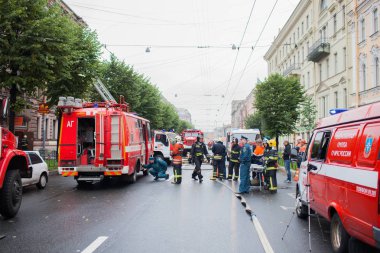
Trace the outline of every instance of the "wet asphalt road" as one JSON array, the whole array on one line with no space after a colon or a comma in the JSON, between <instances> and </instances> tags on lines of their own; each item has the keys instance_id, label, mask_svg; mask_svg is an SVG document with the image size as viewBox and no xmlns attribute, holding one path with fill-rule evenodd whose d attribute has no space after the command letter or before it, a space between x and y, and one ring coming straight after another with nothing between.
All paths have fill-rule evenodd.
<instances>
[{"instance_id":1,"label":"wet asphalt road","mask_svg":"<svg viewBox=\"0 0 380 253\"><path fill-rule=\"evenodd\" d=\"M99 237L105 241L93 252L255 252L260 253L265 251L255 227L240 202L226 185L233 189L238 185L234 182L224 181L225 185L209 180L212 166L204 165L205 181L201 184L191 179L192 165L184 165L184 180L182 185L173 185L168 181L153 181L151 176L140 176L135 184L127 185L114 181L78 188L74 179L51 175L48 186L45 190L38 190L33 186L24 189L23 202L17 217L9 220L0 220L0 233L7 236L0 241L0 252L84 252ZM295 184L280 183L285 179L283 173L277 173L281 188L276 195L255 189L245 197L254 214L258 219L274 252L309 252L308 235L308 222L293 216ZM319 223L317 218L312 218L311 227L312 252L331 252L328 222L321 218ZM291 219L288 231L283 241L281 238Z\"/></svg>"}]
</instances>

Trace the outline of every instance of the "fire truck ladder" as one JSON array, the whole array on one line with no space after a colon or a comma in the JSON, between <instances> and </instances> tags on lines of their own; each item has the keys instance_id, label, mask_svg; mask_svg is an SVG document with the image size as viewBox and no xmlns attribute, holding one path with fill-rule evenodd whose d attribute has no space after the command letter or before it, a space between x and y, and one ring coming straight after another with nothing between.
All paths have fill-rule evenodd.
<instances>
[{"instance_id":1,"label":"fire truck ladder","mask_svg":"<svg viewBox=\"0 0 380 253\"><path fill-rule=\"evenodd\" d=\"M116 100L115 99L108 90L105 86L101 81L99 78L98 78L94 84L94 86L97 91L103 99L104 101L115 102L116 104Z\"/></svg>"}]
</instances>

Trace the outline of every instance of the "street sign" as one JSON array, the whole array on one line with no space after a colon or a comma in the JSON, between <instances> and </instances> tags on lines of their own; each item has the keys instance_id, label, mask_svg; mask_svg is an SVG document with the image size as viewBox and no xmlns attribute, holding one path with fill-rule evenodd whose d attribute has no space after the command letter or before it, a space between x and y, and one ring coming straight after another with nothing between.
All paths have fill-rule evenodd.
<instances>
[{"instance_id":1,"label":"street sign","mask_svg":"<svg viewBox=\"0 0 380 253\"><path fill-rule=\"evenodd\" d=\"M39 105L38 112L42 114L50 113L49 112L49 105L48 107L47 103L40 103Z\"/></svg>"}]
</instances>

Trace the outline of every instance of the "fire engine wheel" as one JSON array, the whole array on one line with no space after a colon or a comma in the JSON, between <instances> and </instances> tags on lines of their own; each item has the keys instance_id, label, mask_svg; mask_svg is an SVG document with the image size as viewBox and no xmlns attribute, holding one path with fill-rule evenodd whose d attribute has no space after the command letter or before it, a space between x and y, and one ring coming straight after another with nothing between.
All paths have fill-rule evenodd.
<instances>
[{"instance_id":1,"label":"fire engine wheel","mask_svg":"<svg viewBox=\"0 0 380 253\"><path fill-rule=\"evenodd\" d=\"M330 228L331 244L334 252L337 253L343 253L347 251L348 246L348 242L350 237L349 235L344 228L342 223L337 213L335 213L331 221Z\"/></svg>"},{"instance_id":2,"label":"fire engine wheel","mask_svg":"<svg viewBox=\"0 0 380 253\"><path fill-rule=\"evenodd\" d=\"M40 177L39 181L36 185L38 189L44 189L46 187L48 180L47 174L45 173L43 173Z\"/></svg>"},{"instance_id":3,"label":"fire engine wheel","mask_svg":"<svg viewBox=\"0 0 380 253\"><path fill-rule=\"evenodd\" d=\"M20 207L22 199L22 184L20 175L18 170L7 170L5 178L3 188L0 192L0 214L5 218L10 218L14 217L17 213Z\"/></svg>"},{"instance_id":4,"label":"fire engine wheel","mask_svg":"<svg viewBox=\"0 0 380 253\"><path fill-rule=\"evenodd\" d=\"M307 205L304 205L301 200L301 194L300 194L298 189L297 188L296 199L296 213L298 217L302 219L306 219L308 216L308 209Z\"/></svg>"}]
</instances>

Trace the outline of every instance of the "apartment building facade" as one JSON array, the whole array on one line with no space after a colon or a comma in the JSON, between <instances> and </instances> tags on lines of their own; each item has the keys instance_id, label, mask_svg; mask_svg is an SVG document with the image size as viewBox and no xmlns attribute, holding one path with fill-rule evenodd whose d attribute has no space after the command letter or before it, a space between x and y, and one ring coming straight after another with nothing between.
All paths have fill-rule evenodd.
<instances>
[{"instance_id":1,"label":"apartment building facade","mask_svg":"<svg viewBox=\"0 0 380 253\"><path fill-rule=\"evenodd\" d=\"M264 57L268 64L268 74L279 73L285 76L292 75L298 77L306 92L306 94L312 97L317 109L317 119L325 117L329 115L329 110L333 108L348 108L354 106L349 90L352 85L352 58L350 34L350 29L348 29L348 21L347 14L353 7L354 3L349 0L301 0L280 32L267 52ZM308 129L303 129L300 125L299 132L300 135L307 137Z\"/></svg>"},{"instance_id":2,"label":"apartment building facade","mask_svg":"<svg viewBox=\"0 0 380 253\"><path fill-rule=\"evenodd\" d=\"M354 81L351 89L352 93L351 94L354 105L361 106L373 103L380 101L380 46L380 25L379 23L380 1L376 0L357 0L355 3L355 8L349 14L351 29L351 37L352 45L351 50L353 53L353 66L352 77Z\"/></svg>"}]
</instances>

